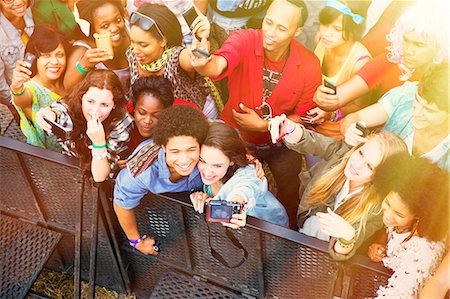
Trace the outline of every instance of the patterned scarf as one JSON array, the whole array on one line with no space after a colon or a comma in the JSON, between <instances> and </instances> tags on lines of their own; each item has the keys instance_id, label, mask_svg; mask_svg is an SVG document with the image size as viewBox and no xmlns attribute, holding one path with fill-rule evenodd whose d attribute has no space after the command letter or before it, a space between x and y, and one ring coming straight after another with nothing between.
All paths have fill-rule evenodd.
<instances>
[{"instance_id":1,"label":"patterned scarf","mask_svg":"<svg viewBox=\"0 0 450 299\"><path fill-rule=\"evenodd\" d=\"M165 49L161 57L157 60L153 62L146 64L142 64L139 62L137 62L139 66L140 67L146 71L151 72L156 72L160 71L164 67L168 60L174 48L175 47L173 47Z\"/></svg>"},{"instance_id":2,"label":"patterned scarf","mask_svg":"<svg viewBox=\"0 0 450 299\"><path fill-rule=\"evenodd\" d=\"M161 147L157 145L152 141L144 146L136 153L127 160L127 165L133 177L137 176L149 168L158 157L158 154Z\"/></svg>"}]
</instances>

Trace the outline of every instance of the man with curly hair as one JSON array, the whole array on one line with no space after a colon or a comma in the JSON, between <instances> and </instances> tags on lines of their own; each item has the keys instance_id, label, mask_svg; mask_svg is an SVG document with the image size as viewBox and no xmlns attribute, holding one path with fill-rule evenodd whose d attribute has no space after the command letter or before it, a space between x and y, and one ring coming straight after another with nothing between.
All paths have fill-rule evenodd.
<instances>
[{"instance_id":1,"label":"man with curly hair","mask_svg":"<svg viewBox=\"0 0 450 299\"><path fill-rule=\"evenodd\" d=\"M149 192L154 193L193 191L202 187L202 181L198 170L196 166L199 159L201 145L206 137L209 126L207 121L200 111L188 106L173 106L162 111L153 130L153 139L149 139L140 144L128 159L126 167L119 174L116 180L114 190L114 209L120 224L126 235L131 246L145 254L157 254L153 248L155 241L151 238L147 238L139 233L135 216L134 208L139 205L141 199Z\"/></svg>"}]
</instances>

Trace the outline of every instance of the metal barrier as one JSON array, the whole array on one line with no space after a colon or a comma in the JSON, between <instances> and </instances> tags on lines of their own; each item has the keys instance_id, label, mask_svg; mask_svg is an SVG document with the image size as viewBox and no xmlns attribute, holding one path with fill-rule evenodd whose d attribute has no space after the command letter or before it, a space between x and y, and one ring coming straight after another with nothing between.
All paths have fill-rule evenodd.
<instances>
[{"instance_id":1,"label":"metal barrier","mask_svg":"<svg viewBox=\"0 0 450 299\"><path fill-rule=\"evenodd\" d=\"M45 266L51 269L69 272L81 261L80 268L82 278L99 284L123 293L134 293L145 298L188 298L197 297L220 298L331 298L335 295L345 298L373 297L379 285L384 283L390 275L388 271L362 257L357 257L345 263L337 262L331 259L327 250L327 243L285 228L249 216L246 227L232 231L248 252L248 258L241 266L231 269L218 262L212 255L208 242L208 227L203 216L194 211L186 194L147 195L136 209L140 232L161 240L162 252L157 256L146 256L137 251L133 252L118 224L112 208L111 184L104 184L98 188L87 182L75 159L0 136L1 192L0 212L17 218L24 219L61 233L63 237ZM242 251L235 247L225 235L225 228L219 224L210 224L211 244L231 264L236 264L242 257ZM84 205L83 214L78 213Z\"/></svg>"}]
</instances>

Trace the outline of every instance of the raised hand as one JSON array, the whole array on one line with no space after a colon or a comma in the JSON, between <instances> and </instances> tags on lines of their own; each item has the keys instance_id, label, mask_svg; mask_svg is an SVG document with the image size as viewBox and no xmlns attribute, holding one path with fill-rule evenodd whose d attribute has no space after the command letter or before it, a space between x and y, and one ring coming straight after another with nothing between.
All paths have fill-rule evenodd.
<instances>
[{"instance_id":1,"label":"raised hand","mask_svg":"<svg viewBox=\"0 0 450 299\"><path fill-rule=\"evenodd\" d=\"M208 195L206 193L202 192L194 192L190 194L190 198L193 205L195 211L201 214L202 212L203 214L205 202L208 202L210 199Z\"/></svg>"},{"instance_id":2,"label":"raised hand","mask_svg":"<svg viewBox=\"0 0 450 299\"><path fill-rule=\"evenodd\" d=\"M203 40L203 38L208 38L210 34L210 26L211 28L208 18L204 15L203 15L201 11L194 5L193 7L194 7L196 11L198 16L194 20L191 25L190 27L193 33L194 33L200 38ZM194 38L195 40L195 36L194 34Z\"/></svg>"},{"instance_id":3,"label":"raised hand","mask_svg":"<svg viewBox=\"0 0 450 299\"><path fill-rule=\"evenodd\" d=\"M98 118L98 114L96 112L91 119L87 121L87 126L86 135L89 137L93 144L100 145L106 144L105 134L103 126L101 122Z\"/></svg>"},{"instance_id":4,"label":"raised hand","mask_svg":"<svg viewBox=\"0 0 450 299\"><path fill-rule=\"evenodd\" d=\"M320 108L326 111L332 111L336 110L341 107L340 106L340 96L336 94L334 94L334 90L323 85L320 85L317 89L315 94L313 100Z\"/></svg>"},{"instance_id":5,"label":"raised hand","mask_svg":"<svg viewBox=\"0 0 450 299\"><path fill-rule=\"evenodd\" d=\"M12 81L10 85L10 89L15 93L21 93L24 89L24 83L28 82L31 78L32 73L30 69L26 66L25 62L21 60L17 60L16 62L16 66L13 71Z\"/></svg>"},{"instance_id":6,"label":"raised hand","mask_svg":"<svg viewBox=\"0 0 450 299\"><path fill-rule=\"evenodd\" d=\"M246 224L246 213L244 209L243 208L240 214L233 214L231 220L230 218L230 223L225 222L221 222L223 226L224 226L235 229L242 227L244 227Z\"/></svg>"},{"instance_id":7,"label":"raised hand","mask_svg":"<svg viewBox=\"0 0 450 299\"><path fill-rule=\"evenodd\" d=\"M44 118L49 120L54 121L56 120L56 114L52 111L50 107L44 107L46 108L41 108L36 114L36 123L45 131L50 134L52 134L52 128L50 124L46 121L45 122Z\"/></svg>"},{"instance_id":8,"label":"raised hand","mask_svg":"<svg viewBox=\"0 0 450 299\"><path fill-rule=\"evenodd\" d=\"M356 128L356 123L352 123L346 130L344 136L344 140L348 145L353 146L354 146L360 143L364 143L368 141L368 139L364 137L363 136L363 132Z\"/></svg>"}]
</instances>

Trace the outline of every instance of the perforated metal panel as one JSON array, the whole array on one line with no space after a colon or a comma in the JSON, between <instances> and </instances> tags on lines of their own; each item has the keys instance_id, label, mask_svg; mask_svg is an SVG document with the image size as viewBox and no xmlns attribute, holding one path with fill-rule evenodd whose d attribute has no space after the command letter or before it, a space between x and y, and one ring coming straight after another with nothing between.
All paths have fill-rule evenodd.
<instances>
[{"instance_id":1,"label":"perforated metal panel","mask_svg":"<svg viewBox=\"0 0 450 299\"><path fill-rule=\"evenodd\" d=\"M189 276L173 272L169 272L161 277L157 285L150 296L151 299L165 299L170 298L174 299L193 298L223 299L245 298L234 293L217 287L211 284L199 281Z\"/></svg>"},{"instance_id":2,"label":"perforated metal panel","mask_svg":"<svg viewBox=\"0 0 450 299\"><path fill-rule=\"evenodd\" d=\"M390 275L386 274L382 274L378 272L370 270L366 268L354 265L352 270L353 271L351 288L349 294L349 298L355 299L360 298L372 298L376 296L376 292L380 286L386 286Z\"/></svg>"},{"instance_id":3,"label":"perforated metal panel","mask_svg":"<svg viewBox=\"0 0 450 299\"><path fill-rule=\"evenodd\" d=\"M75 225L78 221L79 209L79 195L82 178L82 174L81 170L69 167L30 156L25 156L24 160L28 172L36 188L43 209L48 218L47 222L53 222L71 231L75 231ZM90 203L86 205L84 219L91 219L91 214ZM88 228L90 223L85 223L84 227Z\"/></svg>"},{"instance_id":4,"label":"perforated metal panel","mask_svg":"<svg viewBox=\"0 0 450 299\"><path fill-rule=\"evenodd\" d=\"M1 130L0 134L20 141L25 142L26 142L26 138L23 134L18 125L13 119L13 115L12 114L6 105L2 104L0 104L0 126Z\"/></svg>"},{"instance_id":5,"label":"perforated metal panel","mask_svg":"<svg viewBox=\"0 0 450 299\"><path fill-rule=\"evenodd\" d=\"M11 213L19 217L29 219L34 222L43 221L43 218L39 211L30 185L27 181L25 176L20 166L19 158L14 151L4 148L0 148L0 161L1 165L0 180L0 192L1 196L0 205L0 209L9 213Z\"/></svg>"},{"instance_id":6,"label":"perforated metal panel","mask_svg":"<svg viewBox=\"0 0 450 299\"><path fill-rule=\"evenodd\" d=\"M338 263L332 260L327 252L322 252L311 248L307 246L269 235L264 235L264 275L267 298L331 298L339 267Z\"/></svg>"},{"instance_id":7,"label":"perforated metal panel","mask_svg":"<svg viewBox=\"0 0 450 299\"><path fill-rule=\"evenodd\" d=\"M248 259L240 266L236 268L227 268L219 262L211 255L211 251L208 242L208 230L202 214L200 217L192 208L185 208L185 218L188 234L189 245L191 250L193 270L194 273L199 274L222 285L235 289L242 293L246 293L255 296L260 294L260 287L261 283L259 274L262 270L259 266L258 259L260 255L258 248L257 236L258 232L245 227L233 231L237 239L244 245L248 252ZM211 223L211 243L215 250L231 265L236 265L242 259L243 254L242 250L235 247L225 234L225 228L219 223Z\"/></svg>"},{"instance_id":8,"label":"perforated metal panel","mask_svg":"<svg viewBox=\"0 0 450 299\"><path fill-rule=\"evenodd\" d=\"M52 231L2 215L0 217L0 298L24 298L26 294L34 282L61 237L59 233Z\"/></svg>"}]
</instances>

